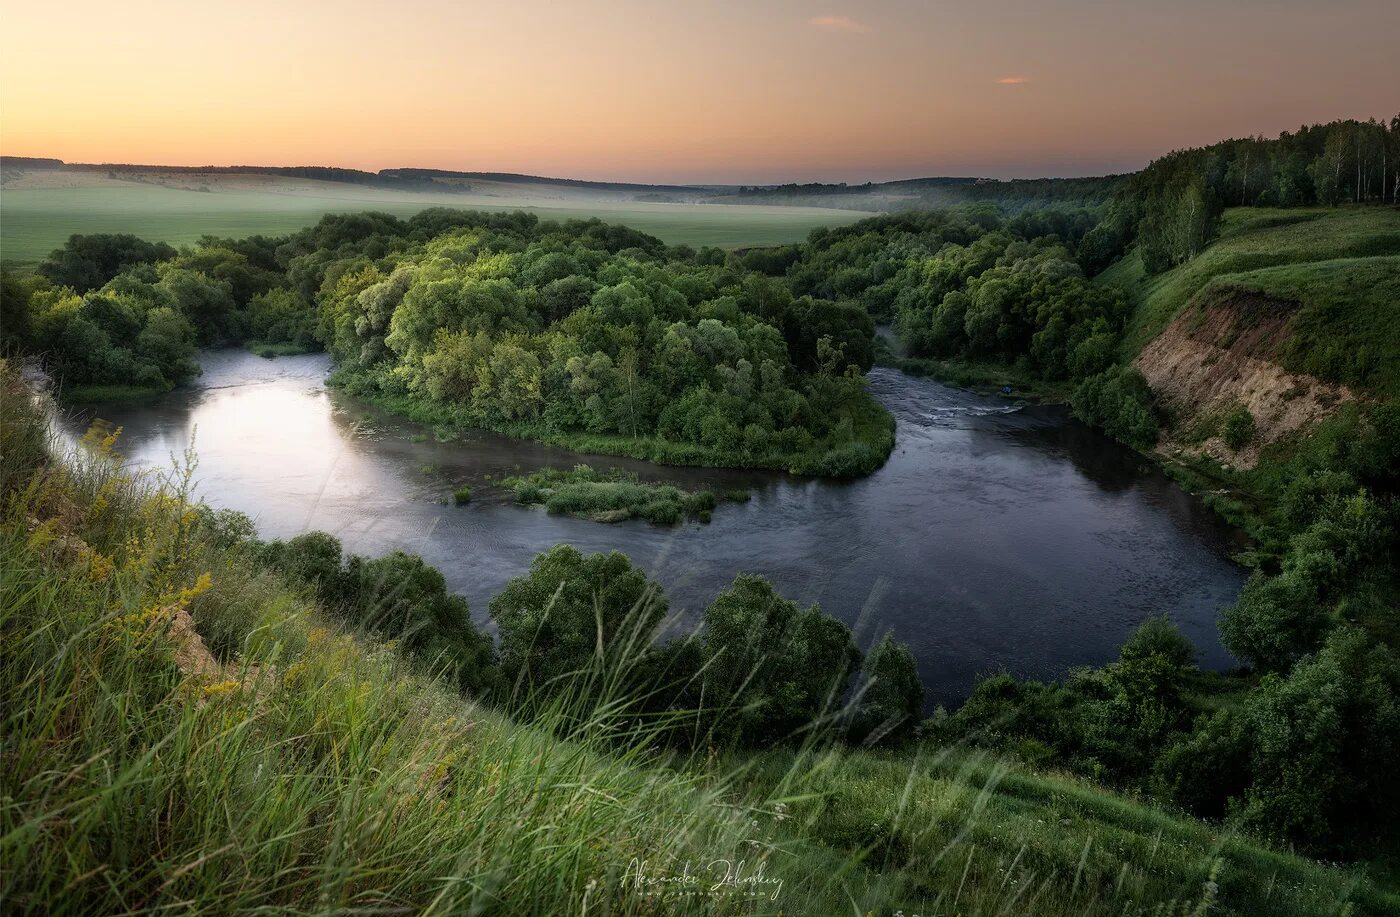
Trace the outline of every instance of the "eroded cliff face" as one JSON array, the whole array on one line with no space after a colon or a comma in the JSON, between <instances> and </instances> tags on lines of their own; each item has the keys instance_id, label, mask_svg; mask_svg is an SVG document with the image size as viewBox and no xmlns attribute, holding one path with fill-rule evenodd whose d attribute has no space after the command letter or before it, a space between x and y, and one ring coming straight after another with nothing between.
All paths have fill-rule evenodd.
<instances>
[{"instance_id":1,"label":"eroded cliff face","mask_svg":"<svg viewBox=\"0 0 1400 917\"><path fill-rule=\"evenodd\" d=\"M1242 467L1253 467L1262 447L1321 420L1357 396L1347 387L1327 382L1310 375L1289 372L1279 363L1287 337L1287 325L1298 304L1242 288L1216 287L1205 289L1133 362L1175 419L1165 448L1199 452ZM1251 441L1238 449L1231 449L1216 432L1202 438L1192 432L1218 426L1217 420L1240 403L1253 415L1257 431Z\"/></svg>"}]
</instances>

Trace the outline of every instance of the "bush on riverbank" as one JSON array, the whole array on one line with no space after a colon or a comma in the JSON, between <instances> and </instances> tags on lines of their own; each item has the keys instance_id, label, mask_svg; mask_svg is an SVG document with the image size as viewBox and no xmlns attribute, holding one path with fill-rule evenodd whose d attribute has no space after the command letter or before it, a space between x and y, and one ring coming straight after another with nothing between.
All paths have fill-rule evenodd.
<instances>
[{"instance_id":1,"label":"bush on riverbank","mask_svg":"<svg viewBox=\"0 0 1400 917\"><path fill-rule=\"evenodd\" d=\"M289 342L267 342L255 340L245 342L246 349L255 354L264 358L271 359L283 356L293 356L315 352L318 348L301 344Z\"/></svg>"},{"instance_id":2,"label":"bush on riverbank","mask_svg":"<svg viewBox=\"0 0 1400 917\"><path fill-rule=\"evenodd\" d=\"M462 405L451 405L387 393L362 378L333 371L327 383L393 414L434 427L439 442L481 428L519 439L532 440L583 454L619 456L666 465L774 470L796 474L838 477L857 477L878 470L894 447L895 419L865 391L843 409L845 421L835 432L848 438L844 447L825 440L795 454L778 450L734 451L698 443L671 440L657 435L626 436L552 430L544 425L525 422L499 423Z\"/></svg>"}]
</instances>

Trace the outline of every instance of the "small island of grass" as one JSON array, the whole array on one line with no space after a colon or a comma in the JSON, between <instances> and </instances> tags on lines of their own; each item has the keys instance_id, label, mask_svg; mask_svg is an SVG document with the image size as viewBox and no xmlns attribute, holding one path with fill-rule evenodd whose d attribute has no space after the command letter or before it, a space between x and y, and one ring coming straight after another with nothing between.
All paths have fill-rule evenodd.
<instances>
[{"instance_id":1,"label":"small island of grass","mask_svg":"<svg viewBox=\"0 0 1400 917\"><path fill-rule=\"evenodd\" d=\"M302 355L316 352L319 348L310 344L288 341L276 341L248 340L244 345L247 350L266 359L271 359L279 357Z\"/></svg>"},{"instance_id":2,"label":"small island of grass","mask_svg":"<svg viewBox=\"0 0 1400 917\"><path fill-rule=\"evenodd\" d=\"M522 476L507 478L501 483L514 492L517 503L529 505L543 505L548 512L565 514L600 522L617 522L634 518L643 518L657 524L675 524L688 517L707 524L719 500L746 501L749 495L743 491L727 491L718 495L712 490L686 491L673 485L642 483L635 474L616 470L601 472L582 464L570 470L544 469Z\"/></svg>"}]
</instances>

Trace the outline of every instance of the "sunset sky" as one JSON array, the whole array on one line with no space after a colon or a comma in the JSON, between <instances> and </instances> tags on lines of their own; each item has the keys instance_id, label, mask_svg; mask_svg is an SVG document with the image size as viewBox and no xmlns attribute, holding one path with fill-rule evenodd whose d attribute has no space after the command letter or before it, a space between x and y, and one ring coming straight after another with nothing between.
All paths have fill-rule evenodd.
<instances>
[{"instance_id":1,"label":"sunset sky","mask_svg":"<svg viewBox=\"0 0 1400 917\"><path fill-rule=\"evenodd\" d=\"M70 160L187 164L325 164L371 169L406 166L521 172L592 179L693 182L861 181L932 175L1084 175L1135 169L1172 148L1344 117L1390 116L1400 110L1400 3L1395 0L1172 0L907 0L836 4L795 0L672 4L661 2L450 2L446 0L206 3L0 0L0 152Z\"/></svg>"}]
</instances>

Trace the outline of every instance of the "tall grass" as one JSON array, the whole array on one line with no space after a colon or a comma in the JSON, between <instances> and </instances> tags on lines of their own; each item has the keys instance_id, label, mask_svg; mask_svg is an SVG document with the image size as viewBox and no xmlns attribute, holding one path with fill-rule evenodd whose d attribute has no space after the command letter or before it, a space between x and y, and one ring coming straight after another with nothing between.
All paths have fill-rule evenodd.
<instances>
[{"instance_id":1,"label":"tall grass","mask_svg":"<svg viewBox=\"0 0 1400 917\"><path fill-rule=\"evenodd\" d=\"M637 885L633 860L660 874L722 859L760 865L772 855L749 844L762 813L726 798L725 789L648 761L650 742L619 748L573 723L574 742L557 740L546 709L531 728L514 725L407 666L394 649L327 630L317 610L270 576L242 571L240 557L201 540L197 516L168 489L126 474L110 459L41 465L27 482L16 471L35 444L7 439L3 462L10 488L1 538L0 631L4 644L5 759L0 827L4 901L21 910L117 912L171 908L216 912L272 908L316 912L366 909L520 913L645 912L656 909L655 889ZM182 672L168 630L173 615L192 608L197 624L232 657L218 676ZM730 911L749 896L740 888L693 902L696 910ZM126 534L103 525L107 516L132 522Z\"/></svg>"},{"instance_id":2,"label":"tall grass","mask_svg":"<svg viewBox=\"0 0 1400 917\"><path fill-rule=\"evenodd\" d=\"M578 693L553 690L525 726L471 701L402 657L394 646L335 631L307 593L259 569L187 499L188 467L161 480L133 475L120 465L112 433L90 436L86 452L56 459L32 404L0 366L0 717L0 898L7 912L64 913L192 912L583 914L1204 913L1209 910L1266 913L1382 913L1396 904L1356 874L1266 851L1196 823L1060 777L1035 777L954 751L918 756L835 750L815 735L801 747L750 757L668 757L650 738L672 724L637 717L637 698L611 695L605 667ZM209 669L188 664L189 644L170 629L187 613L217 658Z\"/></svg>"}]
</instances>

